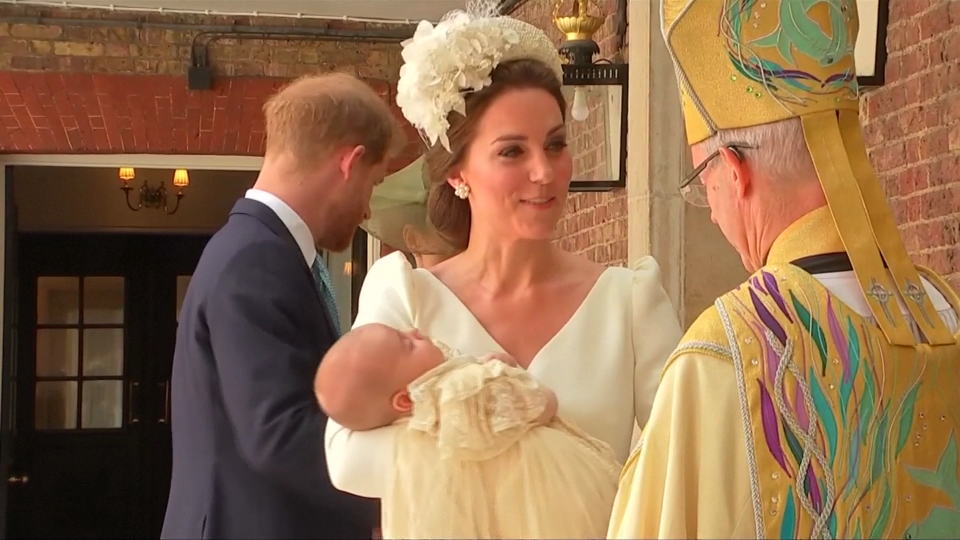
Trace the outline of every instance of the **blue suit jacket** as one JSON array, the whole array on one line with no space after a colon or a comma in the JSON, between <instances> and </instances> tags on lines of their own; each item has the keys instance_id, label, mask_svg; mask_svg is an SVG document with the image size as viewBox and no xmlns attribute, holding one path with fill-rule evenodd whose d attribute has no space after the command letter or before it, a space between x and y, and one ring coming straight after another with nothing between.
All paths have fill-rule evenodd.
<instances>
[{"instance_id":1,"label":"blue suit jacket","mask_svg":"<svg viewBox=\"0 0 960 540\"><path fill-rule=\"evenodd\" d=\"M312 392L314 376L323 355L337 338L310 272L292 235L272 210L258 201L239 199L224 227L209 241L193 276L181 310L172 374L172 423L173 467L170 493L161 539L251 538L369 538L376 522L377 502L341 492L332 487L325 464L324 431L326 420Z\"/></svg>"}]
</instances>

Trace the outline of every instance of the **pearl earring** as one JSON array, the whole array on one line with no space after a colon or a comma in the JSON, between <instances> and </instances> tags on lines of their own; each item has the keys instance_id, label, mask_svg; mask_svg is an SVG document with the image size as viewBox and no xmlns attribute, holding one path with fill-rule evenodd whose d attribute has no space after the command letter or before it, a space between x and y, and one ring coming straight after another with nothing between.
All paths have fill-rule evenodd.
<instances>
[{"instance_id":1,"label":"pearl earring","mask_svg":"<svg viewBox=\"0 0 960 540\"><path fill-rule=\"evenodd\" d=\"M459 183L454 190L454 194L461 199L465 199L469 196L470 190L469 186L465 183Z\"/></svg>"}]
</instances>

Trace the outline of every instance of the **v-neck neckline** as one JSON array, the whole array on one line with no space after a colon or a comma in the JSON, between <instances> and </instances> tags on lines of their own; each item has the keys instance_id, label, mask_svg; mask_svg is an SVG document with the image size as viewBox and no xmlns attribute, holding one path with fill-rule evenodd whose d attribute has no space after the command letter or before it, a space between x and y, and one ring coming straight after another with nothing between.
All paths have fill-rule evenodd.
<instances>
[{"instance_id":1,"label":"v-neck neckline","mask_svg":"<svg viewBox=\"0 0 960 540\"><path fill-rule=\"evenodd\" d=\"M544 352L559 339L574 322L596 294L605 278L613 273L614 267L607 267L598 276L591 288L578 307L557 332L552 335L534 355L525 369L529 372L537 364ZM450 288L429 270L423 269L416 270L426 275L445 295L450 297L461 309L469 315L476 327L480 329L489 341L495 345L501 353L508 354L504 347L491 335L489 331L479 320L476 316Z\"/></svg>"}]
</instances>

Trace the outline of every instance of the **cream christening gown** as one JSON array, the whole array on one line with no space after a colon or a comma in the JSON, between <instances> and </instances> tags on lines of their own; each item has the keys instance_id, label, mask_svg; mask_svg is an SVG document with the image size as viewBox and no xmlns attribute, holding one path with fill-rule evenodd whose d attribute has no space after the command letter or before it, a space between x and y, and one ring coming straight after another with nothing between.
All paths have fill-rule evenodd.
<instances>
[{"instance_id":1,"label":"cream christening gown","mask_svg":"<svg viewBox=\"0 0 960 540\"><path fill-rule=\"evenodd\" d=\"M641 426L646 423L664 363L682 335L675 310L662 287L659 268L652 258L639 259L635 269L606 268L575 314L533 359L526 370L542 385L554 391L558 399L560 416L576 424L590 435L610 445L618 461L624 462L629 452L635 422ZM425 335L445 343L467 355L479 357L492 352L505 352L451 290L425 269L413 269L401 253L396 252L378 260L368 272L361 291L355 327L376 322L400 329L417 328ZM394 463L394 437L397 425L363 432L349 431L330 419L326 431L326 461L334 487L364 497L383 498Z\"/></svg>"},{"instance_id":2,"label":"cream christening gown","mask_svg":"<svg viewBox=\"0 0 960 540\"><path fill-rule=\"evenodd\" d=\"M412 416L399 422L395 440L395 465L381 506L383 539L432 538L536 538L597 539L605 535L616 490L620 466L609 447L558 416L546 426L536 422L547 402L541 386L523 369L511 367L498 360L480 360L450 352L445 363L425 374L409 386L414 406Z\"/></svg>"}]
</instances>

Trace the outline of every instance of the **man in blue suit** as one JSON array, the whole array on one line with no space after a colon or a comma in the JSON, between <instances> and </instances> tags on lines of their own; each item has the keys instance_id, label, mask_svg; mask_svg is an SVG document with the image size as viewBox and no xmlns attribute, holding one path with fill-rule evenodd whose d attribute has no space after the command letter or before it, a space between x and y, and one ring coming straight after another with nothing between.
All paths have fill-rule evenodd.
<instances>
[{"instance_id":1,"label":"man in blue suit","mask_svg":"<svg viewBox=\"0 0 960 540\"><path fill-rule=\"evenodd\" d=\"M320 359L341 333L327 273L317 250L343 251L351 246L354 231L369 213L371 190L384 179L387 163L403 141L402 131L386 103L365 83L342 73L301 78L274 95L264 107L267 140L263 167L253 188L236 203L225 226L210 240L194 274L182 308L173 363L172 398L173 471L162 539L295 538L371 538L377 517L377 503L341 492L331 486L325 462L324 433L326 418L315 401L312 384Z\"/></svg>"}]
</instances>

